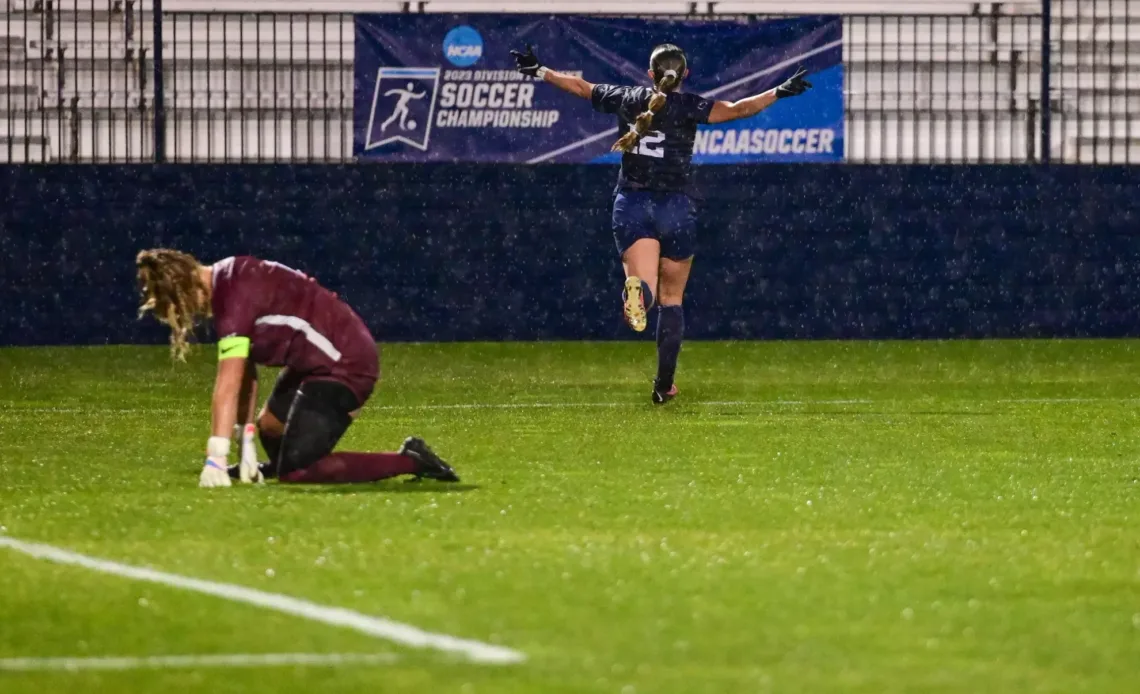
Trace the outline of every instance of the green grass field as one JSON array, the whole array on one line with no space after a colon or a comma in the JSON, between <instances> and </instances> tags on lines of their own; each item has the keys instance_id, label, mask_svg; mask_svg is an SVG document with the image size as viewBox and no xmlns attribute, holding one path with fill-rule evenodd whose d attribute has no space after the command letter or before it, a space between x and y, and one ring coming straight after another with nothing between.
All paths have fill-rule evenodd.
<instances>
[{"instance_id":1,"label":"green grass field","mask_svg":"<svg viewBox=\"0 0 1140 694\"><path fill-rule=\"evenodd\" d=\"M486 665L219 598L43 561L0 547L0 659L279 653L393 654L393 662L336 666L200 667L0 673L1 692L299 692L718 694L733 692L1136 692L1140 679L1140 364L1137 342L696 343L685 346L679 378L683 396L663 409L648 404L652 344L490 344L385 346L382 387L342 444L345 449L393 449L407 434L420 433L465 476L461 487L399 481L351 487L197 489L214 367L205 348L186 365L171 365L163 348L2 349L0 362L0 534L115 561L312 600L526 653L521 665Z\"/></svg>"}]
</instances>

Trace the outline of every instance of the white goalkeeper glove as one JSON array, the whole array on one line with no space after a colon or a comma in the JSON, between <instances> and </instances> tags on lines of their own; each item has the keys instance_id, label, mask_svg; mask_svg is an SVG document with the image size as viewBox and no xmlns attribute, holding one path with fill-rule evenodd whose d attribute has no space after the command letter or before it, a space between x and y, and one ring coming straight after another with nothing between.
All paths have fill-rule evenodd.
<instances>
[{"instance_id":1,"label":"white goalkeeper glove","mask_svg":"<svg viewBox=\"0 0 1140 694\"><path fill-rule=\"evenodd\" d=\"M257 450L255 441L256 427L252 424L246 424L242 430L241 447L241 460L239 468L239 478L242 483L262 484L264 480L257 457Z\"/></svg>"},{"instance_id":2,"label":"white goalkeeper glove","mask_svg":"<svg viewBox=\"0 0 1140 694\"><path fill-rule=\"evenodd\" d=\"M207 447L207 457L200 475L199 486L204 488L221 487L228 487L233 486L228 471L227 461L230 443L228 438L214 436L209 439Z\"/></svg>"},{"instance_id":3,"label":"white goalkeeper glove","mask_svg":"<svg viewBox=\"0 0 1140 694\"><path fill-rule=\"evenodd\" d=\"M199 482L199 486L204 488L219 487L229 487L233 485L229 475L226 464L212 459L208 458L201 472Z\"/></svg>"}]
</instances>

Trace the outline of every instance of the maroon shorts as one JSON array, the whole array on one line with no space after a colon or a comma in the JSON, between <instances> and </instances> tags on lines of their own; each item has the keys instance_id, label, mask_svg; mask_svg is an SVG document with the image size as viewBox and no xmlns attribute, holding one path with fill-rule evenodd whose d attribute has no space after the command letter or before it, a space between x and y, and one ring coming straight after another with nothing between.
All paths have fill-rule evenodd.
<instances>
[{"instance_id":1,"label":"maroon shorts","mask_svg":"<svg viewBox=\"0 0 1140 694\"><path fill-rule=\"evenodd\" d=\"M360 406L364 405L371 395L379 378L379 347L363 322L358 319L357 324L347 339L342 338L342 357L331 369L328 380L334 380L342 383L352 390ZM318 374L312 374L310 378L318 378Z\"/></svg>"},{"instance_id":2,"label":"maroon shorts","mask_svg":"<svg viewBox=\"0 0 1140 694\"><path fill-rule=\"evenodd\" d=\"M350 408L346 397L344 407L349 411L357 410L368 401L379 379L379 347L361 321L354 333L339 340L337 344L341 351L341 358L329 368L312 371L302 371L288 367L282 369L266 404L267 409L281 422L285 422L297 392L303 384L314 381L334 382L344 385L351 393L356 405Z\"/></svg>"}]
</instances>

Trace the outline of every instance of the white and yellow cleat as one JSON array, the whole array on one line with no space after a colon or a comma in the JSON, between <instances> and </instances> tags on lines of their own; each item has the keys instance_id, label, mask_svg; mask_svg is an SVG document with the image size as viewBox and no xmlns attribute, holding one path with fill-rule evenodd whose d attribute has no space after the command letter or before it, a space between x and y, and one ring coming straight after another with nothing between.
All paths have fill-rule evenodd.
<instances>
[{"instance_id":1,"label":"white and yellow cleat","mask_svg":"<svg viewBox=\"0 0 1140 694\"><path fill-rule=\"evenodd\" d=\"M647 315L642 288L642 280L636 276L628 276L624 285L624 316L627 323L634 331L641 332L647 328Z\"/></svg>"}]
</instances>

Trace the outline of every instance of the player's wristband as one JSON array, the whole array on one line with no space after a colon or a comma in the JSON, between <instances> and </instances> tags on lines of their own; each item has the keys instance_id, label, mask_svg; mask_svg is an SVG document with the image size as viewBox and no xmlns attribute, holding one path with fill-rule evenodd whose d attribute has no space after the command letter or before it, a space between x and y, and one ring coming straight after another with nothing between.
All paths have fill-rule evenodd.
<instances>
[{"instance_id":1,"label":"player's wristband","mask_svg":"<svg viewBox=\"0 0 1140 694\"><path fill-rule=\"evenodd\" d=\"M208 458L216 458L222 460L226 460L228 456L231 443L229 438L218 436L212 436L208 439L207 450L207 454Z\"/></svg>"},{"instance_id":2,"label":"player's wristband","mask_svg":"<svg viewBox=\"0 0 1140 694\"><path fill-rule=\"evenodd\" d=\"M539 66L535 74L539 80L544 80L546 74L551 70L544 66Z\"/></svg>"}]
</instances>

